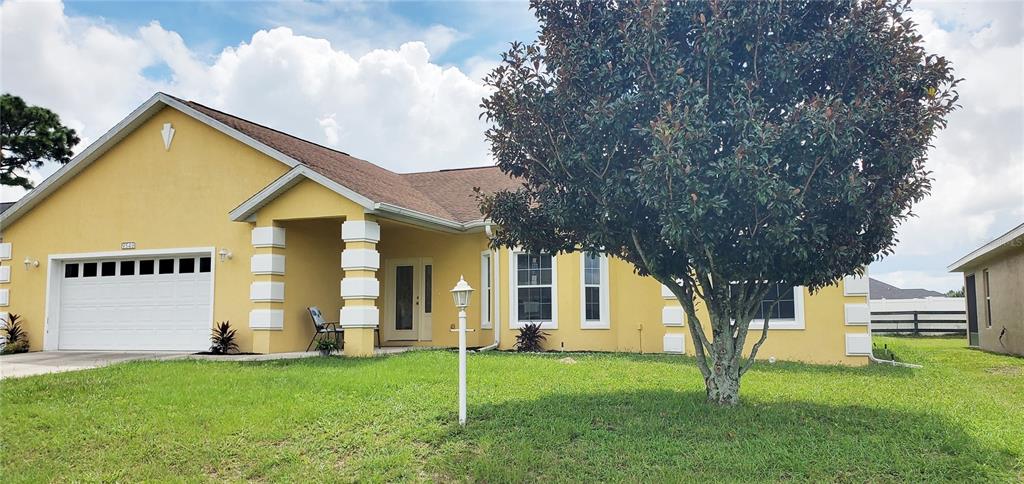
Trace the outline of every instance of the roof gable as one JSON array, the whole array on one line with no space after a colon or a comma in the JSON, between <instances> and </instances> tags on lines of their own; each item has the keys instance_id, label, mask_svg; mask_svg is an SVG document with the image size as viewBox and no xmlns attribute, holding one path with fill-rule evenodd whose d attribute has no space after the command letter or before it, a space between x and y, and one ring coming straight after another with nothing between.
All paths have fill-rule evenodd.
<instances>
[{"instance_id":1,"label":"roof gable","mask_svg":"<svg viewBox=\"0 0 1024 484\"><path fill-rule=\"evenodd\" d=\"M259 208L303 179L311 179L364 207L369 213L379 213L447 229L462 230L485 223L476 203L474 188L479 187L487 192L514 187L519 183L493 167L420 173L399 174L347 154L217 110L195 102L183 100L163 93L156 93L149 99L81 153L0 215L0 227L17 219L166 106L172 107L210 126L240 142L292 168L287 174L269 185L231 212L232 220L248 219Z\"/></svg>"}]
</instances>

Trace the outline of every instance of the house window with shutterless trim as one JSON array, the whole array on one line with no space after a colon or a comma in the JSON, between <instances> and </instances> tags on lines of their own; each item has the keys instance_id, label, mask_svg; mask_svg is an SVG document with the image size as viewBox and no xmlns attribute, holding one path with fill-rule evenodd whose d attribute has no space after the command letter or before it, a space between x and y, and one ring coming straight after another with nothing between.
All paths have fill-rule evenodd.
<instances>
[{"instance_id":1,"label":"house window with shutterless trim","mask_svg":"<svg viewBox=\"0 0 1024 484\"><path fill-rule=\"evenodd\" d=\"M604 254L592 252L581 252L581 291L580 298L581 304L580 313L582 317L581 328L586 329L606 329L610 327L609 321L608 270L608 260Z\"/></svg>"},{"instance_id":2,"label":"house window with shutterless trim","mask_svg":"<svg viewBox=\"0 0 1024 484\"><path fill-rule=\"evenodd\" d=\"M992 327L991 297L990 292L989 273L988 269L983 269L983 294L985 302L985 309L986 327Z\"/></svg>"},{"instance_id":3,"label":"house window with shutterless trim","mask_svg":"<svg viewBox=\"0 0 1024 484\"><path fill-rule=\"evenodd\" d=\"M803 286L785 286L776 284L772 286L762 301L750 324L750 329L763 329L765 317L769 315L769 329L805 329L803 301Z\"/></svg>"},{"instance_id":4,"label":"house window with shutterless trim","mask_svg":"<svg viewBox=\"0 0 1024 484\"><path fill-rule=\"evenodd\" d=\"M556 275L555 259L551 255L520 252L513 252L511 256L512 316L512 329L518 328L525 324L536 323L545 329L557 329L557 296L555 287Z\"/></svg>"},{"instance_id":5,"label":"house window with shutterless trim","mask_svg":"<svg viewBox=\"0 0 1024 484\"><path fill-rule=\"evenodd\" d=\"M485 251L481 253L481 289L480 294L481 328L485 329L489 329L493 328L493 319L491 311L492 289L493 285L491 261L491 255L490 251Z\"/></svg>"}]
</instances>

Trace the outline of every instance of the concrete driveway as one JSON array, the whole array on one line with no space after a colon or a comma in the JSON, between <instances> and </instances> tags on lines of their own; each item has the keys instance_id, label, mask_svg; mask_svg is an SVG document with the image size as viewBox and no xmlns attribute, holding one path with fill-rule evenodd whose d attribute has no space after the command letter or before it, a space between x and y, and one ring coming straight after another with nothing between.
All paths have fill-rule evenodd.
<instances>
[{"instance_id":1,"label":"concrete driveway","mask_svg":"<svg viewBox=\"0 0 1024 484\"><path fill-rule=\"evenodd\" d=\"M127 361L158 359L172 359L184 357L189 353L149 352L100 352L78 351L52 351L17 354L0 356L0 379L11 378L50 373L96 368Z\"/></svg>"}]
</instances>

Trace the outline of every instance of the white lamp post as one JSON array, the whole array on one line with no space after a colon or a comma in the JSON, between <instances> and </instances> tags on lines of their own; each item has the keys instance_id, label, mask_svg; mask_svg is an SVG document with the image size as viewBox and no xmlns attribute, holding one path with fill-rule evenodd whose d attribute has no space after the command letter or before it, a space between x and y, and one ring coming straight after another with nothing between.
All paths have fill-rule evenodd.
<instances>
[{"instance_id":1,"label":"white lamp post","mask_svg":"<svg viewBox=\"0 0 1024 484\"><path fill-rule=\"evenodd\" d=\"M467 321L466 310L469 304L470 296L474 290L460 275L460 280L451 291L455 305L458 309L459 356L459 421L460 425L465 425L466 419L466 342Z\"/></svg>"}]
</instances>

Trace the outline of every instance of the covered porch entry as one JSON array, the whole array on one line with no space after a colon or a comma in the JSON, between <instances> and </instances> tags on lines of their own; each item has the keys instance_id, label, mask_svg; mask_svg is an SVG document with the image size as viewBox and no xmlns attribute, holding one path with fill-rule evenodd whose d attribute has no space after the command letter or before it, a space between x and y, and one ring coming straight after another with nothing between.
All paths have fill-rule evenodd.
<instances>
[{"instance_id":1,"label":"covered porch entry","mask_svg":"<svg viewBox=\"0 0 1024 484\"><path fill-rule=\"evenodd\" d=\"M251 213L247 221L253 224L249 326L253 333L253 352L266 353L303 351L317 332L308 308L317 306L328 322L337 323L344 331L344 355L370 357L378 347L428 346L445 347L456 346L457 336L449 330L458 320L449 292L462 275L475 287L481 287L481 255L489 252L484 230L455 231L430 227L369 210L310 180L304 180ZM494 340L491 330L471 332L469 344L479 346ZM470 328L480 329L480 304L472 304L469 311Z\"/></svg>"}]
</instances>

